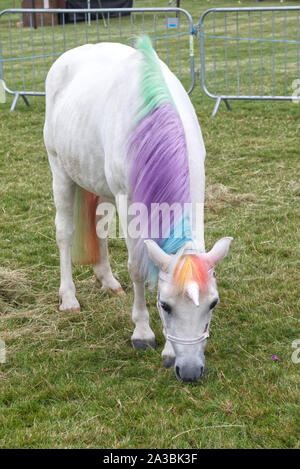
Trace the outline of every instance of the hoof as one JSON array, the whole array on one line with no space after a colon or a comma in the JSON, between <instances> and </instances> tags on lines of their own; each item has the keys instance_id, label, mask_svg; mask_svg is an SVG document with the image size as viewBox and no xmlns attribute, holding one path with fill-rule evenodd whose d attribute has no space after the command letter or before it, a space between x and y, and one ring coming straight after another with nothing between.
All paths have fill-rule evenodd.
<instances>
[{"instance_id":1,"label":"hoof","mask_svg":"<svg viewBox=\"0 0 300 469\"><path fill-rule=\"evenodd\" d=\"M66 307L60 306L59 310L62 312L70 313L79 312L80 312L80 307L64 308Z\"/></svg>"},{"instance_id":2,"label":"hoof","mask_svg":"<svg viewBox=\"0 0 300 469\"><path fill-rule=\"evenodd\" d=\"M122 287L119 287L119 288L112 290L111 290L114 295L121 296L126 296L126 294Z\"/></svg>"},{"instance_id":3,"label":"hoof","mask_svg":"<svg viewBox=\"0 0 300 469\"><path fill-rule=\"evenodd\" d=\"M59 310L62 312L70 312L68 313L80 311L80 305L78 301L73 292L67 291L62 291L64 292L60 292L60 301L61 299Z\"/></svg>"},{"instance_id":4,"label":"hoof","mask_svg":"<svg viewBox=\"0 0 300 469\"><path fill-rule=\"evenodd\" d=\"M137 339L133 339L135 340L132 340L133 347L137 350L146 350L149 346L153 348L156 348L156 344L155 340L150 341L148 342Z\"/></svg>"},{"instance_id":5,"label":"hoof","mask_svg":"<svg viewBox=\"0 0 300 469\"><path fill-rule=\"evenodd\" d=\"M168 369L174 366L175 362L175 357L164 357L163 359L163 363L165 368Z\"/></svg>"}]
</instances>

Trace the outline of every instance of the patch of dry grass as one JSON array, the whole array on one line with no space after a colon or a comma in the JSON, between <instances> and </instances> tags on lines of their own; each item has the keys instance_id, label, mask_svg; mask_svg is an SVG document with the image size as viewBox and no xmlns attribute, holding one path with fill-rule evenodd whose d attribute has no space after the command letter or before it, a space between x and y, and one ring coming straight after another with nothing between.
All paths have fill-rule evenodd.
<instances>
[{"instance_id":1,"label":"patch of dry grass","mask_svg":"<svg viewBox=\"0 0 300 469\"><path fill-rule=\"evenodd\" d=\"M13 310L17 310L20 305L24 306L25 303L33 299L33 295L31 291L31 287L30 282L23 271L17 270L9 270L9 269L0 267L0 314L5 312Z\"/></svg>"},{"instance_id":2,"label":"patch of dry grass","mask_svg":"<svg viewBox=\"0 0 300 469\"><path fill-rule=\"evenodd\" d=\"M215 183L217 184L209 185L206 187L205 198L205 209L207 210L216 212L227 206L235 206L243 204L252 204L258 202L258 196L253 193L242 193L237 194L232 192L229 187L222 184Z\"/></svg>"}]
</instances>

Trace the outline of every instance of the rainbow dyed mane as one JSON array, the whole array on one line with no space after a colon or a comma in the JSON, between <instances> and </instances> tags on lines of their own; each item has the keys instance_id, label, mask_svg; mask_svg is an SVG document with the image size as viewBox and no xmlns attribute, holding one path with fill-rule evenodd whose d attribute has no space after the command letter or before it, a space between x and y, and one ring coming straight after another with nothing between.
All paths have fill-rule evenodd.
<instances>
[{"instance_id":1,"label":"rainbow dyed mane","mask_svg":"<svg viewBox=\"0 0 300 469\"><path fill-rule=\"evenodd\" d=\"M185 293L187 289L190 282L193 281L197 283L201 291L202 292L206 292L208 288L209 274L209 266L207 262L202 258L195 255L191 254L189 255L180 257L177 262L173 271L173 280L179 292Z\"/></svg>"},{"instance_id":2,"label":"rainbow dyed mane","mask_svg":"<svg viewBox=\"0 0 300 469\"><path fill-rule=\"evenodd\" d=\"M136 254L143 274L149 274L153 283L157 272L150 262L143 243L143 239L148 238L154 239L166 253L172 254L178 251L187 241L192 239L189 213L184 213L184 204L190 203L190 184L187 148L185 134L182 122L164 78L158 58L148 37L144 36L137 41L137 48L141 53L140 86L141 103L137 113L137 120L129 142L128 153L130 163L129 179L132 201L142 203L148 208L148 218L142 221L142 234L137 243ZM180 215L172 214L170 230L167 234L163 232L163 223L159 218L159 236L155 238L151 236L151 228L160 216L159 213L151 210L151 204L161 204L166 203L169 207L177 203L181 208Z\"/></svg>"}]
</instances>

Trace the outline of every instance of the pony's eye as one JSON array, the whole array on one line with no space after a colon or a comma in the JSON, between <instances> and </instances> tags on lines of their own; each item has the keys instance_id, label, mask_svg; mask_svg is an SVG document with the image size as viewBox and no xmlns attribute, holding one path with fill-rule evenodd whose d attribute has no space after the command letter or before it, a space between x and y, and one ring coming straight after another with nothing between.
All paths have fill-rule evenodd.
<instances>
[{"instance_id":1,"label":"pony's eye","mask_svg":"<svg viewBox=\"0 0 300 469\"><path fill-rule=\"evenodd\" d=\"M210 305L209 309L212 310L217 304L219 300L217 297Z\"/></svg>"},{"instance_id":2,"label":"pony's eye","mask_svg":"<svg viewBox=\"0 0 300 469\"><path fill-rule=\"evenodd\" d=\"M168 303L164 302L159 303L161 304L161 306L164 310L165 311L169 314L170 314L172 310L171 306Z\"/></svg>"}]
</instances>

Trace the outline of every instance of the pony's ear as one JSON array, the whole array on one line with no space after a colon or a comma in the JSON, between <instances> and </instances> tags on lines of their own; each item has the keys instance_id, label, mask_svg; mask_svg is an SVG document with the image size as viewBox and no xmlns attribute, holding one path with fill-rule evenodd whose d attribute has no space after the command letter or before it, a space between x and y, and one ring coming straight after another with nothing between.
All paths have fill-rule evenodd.
<instances>
[{"instance_id":1,"label":"pony's ear","mask_svg":"<svg viewBox=\"0 0 300 469\"><path fill-rule=\"evenodd\" d=\"M158 245L157 243L152 240L145 240L144 243L147 249L150 258L157 266L161 270L165 272L167 272L172 258L169 254L165 253Z\"/></svg>"},{"instance_id":2,"label":"pony's ear","mask_svg":"<svg viewBox=\"0 0 300 469\"><path fill-rule=\"evenodd\" d=\"M214 266L220 262L223 258L227 256L230 246L231 243L233 239L232 237L224 237L217 241L211 250L207 253L207 257L208 261L211 266Z\"/></svg>"}]
</instances>

